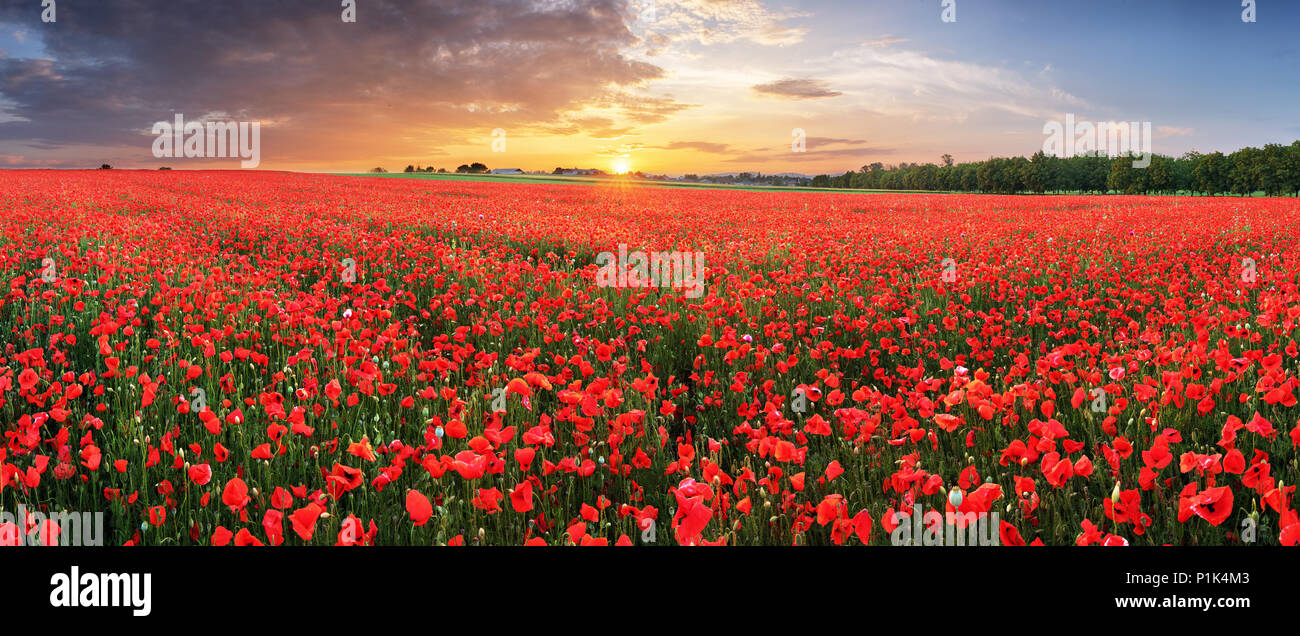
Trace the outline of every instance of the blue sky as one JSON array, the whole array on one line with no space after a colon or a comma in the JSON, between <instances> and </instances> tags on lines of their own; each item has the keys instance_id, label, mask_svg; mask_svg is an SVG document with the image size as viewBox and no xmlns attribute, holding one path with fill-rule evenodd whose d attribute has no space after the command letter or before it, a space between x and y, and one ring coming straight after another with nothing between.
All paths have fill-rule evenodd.
<instances>
[{"instance_id":1,"label":"blue sky","mask_svg":"<svg viewBox=\"0 0 1300 636\"><path fill-rule=\"evenodd\" d=\"M1243 23L1241 0L1102 0L1084 2L1011 0L958 0L958 22L946 24L934 19L934 2L901 2L894 6L869 5L854 17L850 2L808 4L810 11L830 17L848 31L886 24L913 39L908 43L932 52L937 57L968 60L986 66L1035 70L1050 66L1049 77L1070 93L1112 110L1116 116L1151 121L1156 125L1194 128L1197 140L1224 149L1300 137L1300 89L1300 3L1283 0L1259 0L1254 23Z\"/></svg>"}]
</instances>

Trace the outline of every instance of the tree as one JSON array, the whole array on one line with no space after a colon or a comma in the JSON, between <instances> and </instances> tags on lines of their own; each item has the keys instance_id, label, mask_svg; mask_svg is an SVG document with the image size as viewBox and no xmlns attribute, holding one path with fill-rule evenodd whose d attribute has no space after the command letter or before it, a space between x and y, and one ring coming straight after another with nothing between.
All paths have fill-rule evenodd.
<instances>
[{"instance_id":1,"label":"tree","mask_svg":"<svg viewBox=\"0 0 1300 636\"><path fill-rule=\"evenodd\" d=\"M1293 193L1297 196L1300 196L1300 140L1297 140L1287 147L1287 155L1286 160L1287 172L1285 173L1284 186L1286 191Z\"/></svg>"},{"instance_id":2,"label":"tree","mask_svg":"<svg viewBox=\"0 0 1300 636\"><path fill-rule=\"evenodd\" d=\"M977 188L983 192L994 192L997 184L997 173L1000 169L999 164L1002 160L991 157L979 167L977 175L978 181Z\"/></svg>"},{"instance_id":3,"label":"tree","mask_svg":"<svg viewBox=\"0 0 1300 636\"><path fill-rule=\"evenodd\" d=\"M1172 169L1175 186L1175 191L1185 191L1194 194L1198 191L1194 173L1196 164L1201 154L1193 150L1186 153L1173 163Z\"/></svg>"},{"instance_id":4,"label":"tree","mask_svg":"<svg viewBox=\"0 0 1300 636\"><path fill-rule=\"evenodd\" d=\"M1262 164L1262 153L1259 149L1248 147L1239 150L1229 156L1230 166L1227 171L1228 188L1231 193L1241 195L1249 195L1260 188L1259 170Z\"/></svg>"},{"instance_id":5,"label":"tree","mask_svg":"<svg viewBox=\"0 0 1300 636\"><path fill-rule=\"evenodd\" d=\"M1197 189L1213 197L1226 189L1226 173L1224 167L1226 161L1223 153L1217 152L1201 155L1197 157L1193 173Z\"/></svg>"},{"instance_id":6,"label":"tree","mask_svg":"<svg viewBox=\"0 0 1300 636\"><path fill-rule=\"evenodd\" d=\"M1160 155L1153 155L1146 177L1150 190L1160 193L1176 191L1172 170L1173 159Z\"/></svg>"},{"instance_id":7,"label":"tree","mask_svg":"<svg viewBox=\"0 0 1300 636\"><path fill-rule=\"evenodd\" d=\"M1286 190L1290 179L1290 171L1286 147L1275 143L1266 144L1262 152L1261 163L1257 172L1258 183L1268 196L1276 196Z\"/></svg>"},{"instance_id":8,"label":"tree","mask_svg":"<svg viewBox=\"0 0 1300 636\"><path fill-rule=\"evenodd\" d=\"M1050 182L1047 163L1049 157L1040 149L1033 155L1029 161L1021 166L1021 180L1026 189L1036 194L1044 193Z\"/></svg>"},{"instance_id":9,"label":"tree","mask_svg":"<svg viewBox=\"0 0 1300 636\"><path fill-rule=\"evenodd\" d=\"M975 191L978 187L978 179L977 174L979 163L974 164L965 164L962 170L961 182L961 189L967 191Z\"/></svg>"},{"instance_id":10,"label":"tree","mask_svg":"<svg viewBox=\"0 0 1300 636\"><path fill-rule=\"evenodd\" d=\"M1008 194L1013 194L1026 189L1022 176L1026 170L1029 163L1028 159L1021 157L1012 157L1005 163L1001 172L999 182L1000 192Z\"/></svg>"},{"instance_id":11,"label":"tree","mask_svg":"<svg viewBox=\"0 0 1300 636\"><path fill-rule=\"evenodd\" d=\"M1131 194L1130 189L1133 180L1132 159L1126 155L1120 155L1111 159L1109 163L1109 175L1107 181L1107 189Z\"/></svg>"},{"instance_id":12,"label":"tree","mask_svg":"<svg viewBox=\"0 0 1300 636\"><path fill-rule=\"evenodd\" d=\"M1047 192L1095 194L1172 194L1185 193L1217 196L1223 193L1247 195L1260 190L1269 195L1292 194L1300 197L1300 140L1289 145L1267 144L1263 148L1245 147L1227 156L1220 152L1205 154L1190 150L1177 158L1151 153L1144 168L1133 166L1142 157L1133 152L1122 156L1110 157L1097 150L1069 157L1057 157L1040 150L1029 157L994 157L978 162L954 163L949 154L941 155L942 164L900 163L892 166L877 162L864 165L858 170L802 181L822 187L895 190L933 190L1012 194L1026 191L1038 194ZM740 173L737 180L767 182L762 174ZM725 183L732 181L727 177L705 177L709 181Z\"/></svg>"}]
</instances>

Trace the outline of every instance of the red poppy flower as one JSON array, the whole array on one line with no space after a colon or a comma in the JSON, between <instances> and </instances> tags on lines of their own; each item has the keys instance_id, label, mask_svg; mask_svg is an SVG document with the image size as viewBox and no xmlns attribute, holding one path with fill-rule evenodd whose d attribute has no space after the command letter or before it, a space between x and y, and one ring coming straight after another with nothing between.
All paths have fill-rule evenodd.
<instances>
[{"instance_id":1,"label":"red poppy flower","mask_svg":"<svg viewBox=\"0 0 1300 636\"><path fill-rule=\"evenodd\" d=\"M406 507L411 519L415 526L423 526L429 519L432 515L433 509L429 500L422 494L415 490L409 490L406 497Z\"/></svg>"}]
</instances>

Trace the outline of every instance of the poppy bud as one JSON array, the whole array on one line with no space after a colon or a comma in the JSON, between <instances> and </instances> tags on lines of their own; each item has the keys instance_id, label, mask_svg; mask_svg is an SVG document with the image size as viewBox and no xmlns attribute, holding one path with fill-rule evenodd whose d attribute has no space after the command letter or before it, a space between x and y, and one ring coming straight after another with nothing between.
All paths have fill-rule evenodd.
<instances>
[{"instance_id":1,"label":"poppy bud","mask_svg":"<svg viewBox=\"0 0 1300 636\"><path fill-rule=\"evenodd\" d=\"M1118 503L1120 499L1120 485L1117 481L1111 493L1111 499L1113 503Z\"/></svg>"}]
</instances>

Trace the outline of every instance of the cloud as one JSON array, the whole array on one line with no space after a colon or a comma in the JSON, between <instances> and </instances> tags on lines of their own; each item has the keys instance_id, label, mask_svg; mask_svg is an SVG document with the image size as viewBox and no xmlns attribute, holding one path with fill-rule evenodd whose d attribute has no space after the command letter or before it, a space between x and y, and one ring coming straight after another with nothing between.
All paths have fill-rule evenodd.
<instances>
[{"instance_id":1,"label":"cloud","mask_svg":"<svg viewBox=\"0 0 1300 636\"><path fill-rule=\"evenodd\" d=\"M897 44L909 42L911 38L898 37L886 34L879 37L869 40L863 42L862 45L869 47L888 47Z\"/></svg>"},{"instance_id":2,"label":"cloud","mask_svg":"<svg viewBox=\"0 0 1300 636\"><path fill-rule=\"evenodd\" d=\"M590 116L588 117L572 117L557 125L549 126L542 126L541 129L552 134L568 135L583 134L596 139L618 139L631 133L634 129L630 127L617 126L612 118L606 117Z\"/></svg>"},{"instance_id":3,"label":"cloud","mask_svg":"<svg viewBox=\"0 0 1300 636\"><path fill-rule=\"evenodd\" d=\"M809 140L806 152L793 152L790 148L776 149L759 149L724 160L730 163L761 163L768 164L817 162L829 159L857 158L865 159L879 155L892 154L896 149L879 147L859 146L832 149L818 148Z\"/></svg>"},{"instance_id":4,"label":"cloud","mask_svg":"<svg viewBox=\"0 0 1300 636\"><path fill-rule=\"evenodd\" d=\"M750 88L757 93L789 99L814 99L834 97L842 95L840 91L831 90L827 81L812 79L792 79L788 78L753 86Z\"/></svg>"},{"instance_id":5,"label":"cloud","mask_svg":"<svg viewBox=\"0 0 1300 636\"><path fill-rule=\"evenodd\" d=\"M867 142L861 139L830 138L824 137L807 137L805 140L805 148L810 152L814 149L823 149L828 146L842 145L846 145L859 147ZM753 149L753 152L780 152L784 150L781 146L777 148L766 147ZM874 152L892 152L892 149L868 148L862 148L862 150ZM827 153L822 156L829 156Z\"/></svg>"},{"instance_id":6,"label":"cloud","mask_svg":"<svg viewBox=\"0 0 1300 636\"><path fill-rule=\"evenodd\" d=\"M636 27L643 32L648 54L657 54L674 44L696 43L702 45L712 45L743 41L769 46L788 46L801 42L809 30L805 27L798 27L785 24L789 20L806 17L807 13L770 10L757 0L640 0L631 0L631 8L635 13ZM646 2L653 2L654 11L645 11Z\"/></svg>"},{"instance_id":7,"label":"cloud","mask_svg":"<svg viewBox=\"0 0 1300 636\"><path fill-rule=\"evenodd\" d=\"M859 145L865 143L865 140L857 139L825 138L827 137L808 137L805 144L809 147L818 147L830 145Z\"/></svg>"},{"instance_id":8,"label":"cloud","mask_svg":"<svg viewBox=\"0 0 1300 636\"><path fill-rule=\"evenodd\" d=\"M697 107L698 105L678 102L671 96L660 97L636 94L625 90L609 91L584 102L584 106L591 108L604 108L615 109L624 117L630 121L641 124L649 124L663 122L673 115L684 110Z\"/></svg>"},{"instance_id":9,"label":"cloud","mask_svg":"<svg viewBox=\"0 0 1300 636\"><path fill-rule=\"evenodd\" d=\"M1160 126L1155 129L1157 134L1162 137L1191 136L1195 134L1194 130L1190 128L1181 128L1169 126Z\"/></svg>"},{"instance_id":10,"label":"cloud","mask_svg":"<svg viewBox=\"0 0 1300 636\"><path fill-rule=\"evenodd\" d=\"M59 22L39 25L39 12L13 3L0 4L0 23L30 26L29 36L42 39L45 58L0 56L0 151L23 154L17 147L56 148L76 145L113 147L142 164L152 165L150 125L182 112L189 119L217 111L278 124L261 132L263 166L281 161L325 162L367 156L425 156L433 149L473 136L465 131L519 129L550 124L594 104L636 124L653 123L689 107L666 96L645 94L646 83L664 76L662 68L623 54L639 40L627 27L623 0L368 0L359 4L356 23L342 23L339 4L307 0L249 3L174 0L165 4L147 0L59 0ZM625 133L630 127L611 122L586 122L597 136Z\"/></svg>"},{"instance_id":11,"label":"cloud","mask_svg":"<svg viewBox=\"0 0 1300 636\"><path fill-rule=\"evenodd\" d=\"M38 159L17 155L8 155L0 154L0 165L12 168L53 168L80 167L73 162L67 160L57 159Z\"/></svg>"},{"instance_id":12,"label":"cloud","mask_svg":"<svg viewBox=\"0 0 1300 636\"><path fill-rule=\"evenodd\" d=\"M1087 101L1062 89L1041 74L1029 78L1014 70L960 60L945 59L922 51L866 45L858 45L806 63L819 69L825 80L844 90L853 107L881 116L915 122L919 121L962 123L977 113L998 113L1018 119L1044 120L1058 118L1063 110L1081 110L1091 106Z\"/></svg>"},{"instance_id":13,"label":"cloud","mask_svg":"<svg viewBox=\"0 0 1300 636\"><path fill-rule=\"evenodd\" d=\"M604 147L598 150L596 154L601 157L614 158L627 158L633 153L643 148L642 144L636 143L631 143L608 147Z\"/></svg>"},{"instance_id":14,"label":"cloud","mask_svg":"<svg viewBox=\"0 0 1300 636\"><path fill-rule=\"evenodd\" d=\"M730 148L729 144L704 141L675 141L664 145L651 147L652 149L665 150L694 150L702 152L719 154L729 152Z\"/></svg>"}]
</instances>

